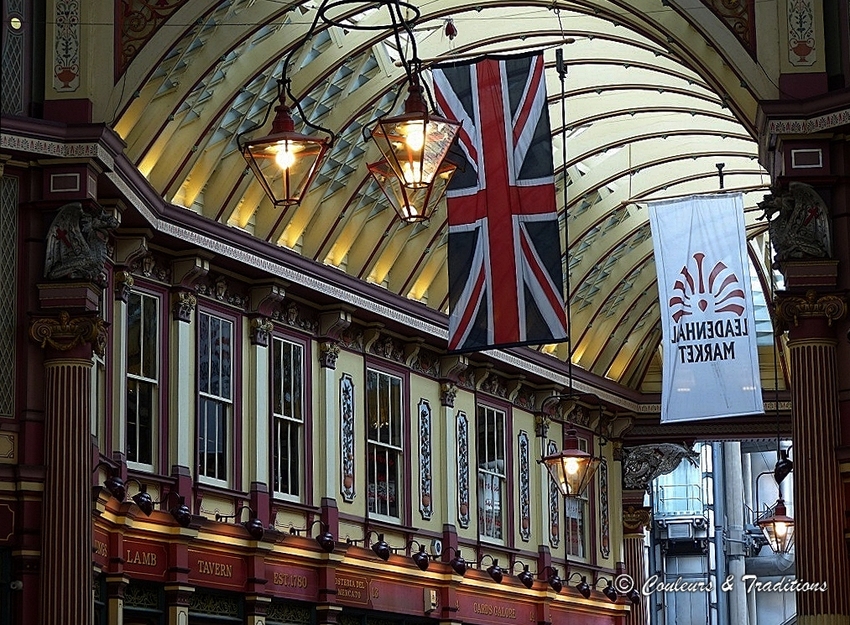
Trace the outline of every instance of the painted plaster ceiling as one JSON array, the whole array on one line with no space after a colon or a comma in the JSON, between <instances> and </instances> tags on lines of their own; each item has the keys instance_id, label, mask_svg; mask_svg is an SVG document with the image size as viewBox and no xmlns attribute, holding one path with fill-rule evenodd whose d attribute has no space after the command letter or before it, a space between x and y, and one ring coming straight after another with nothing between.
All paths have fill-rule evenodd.
<instances>
[{"instance_id":1,"label":"painted plaster ceiling","mask_svg":"<svg viewBox=\"0 0 850 625\"><path fill-rule=\"evenodd\" d=\"M375 146L363 140L363 129L379 115L390 113L404 76L395 40L388 31L321 26L304 42L319 3L264 0L197 1L176 5L127 59L127 69L115 84L115 129L126 142L126 152L165 200L366 280L444 312L448 308L445 205L427 225L402 224L367 174L366 164L379 159ZM489 52L544 50L561 229L568 220L570 293L573 364L634 389L655 392L660 389L660 324L652 247L646 201L719 190L718 163L723 163L724 190L743 192L753 260L765 259L764 222L756 220L769 178L757 161L758 147L752 137L754 96L730 99L716 71L716 53L688 54L641 11L661 11L662 3L625 2L646 7L627 11L612 3L502 2L414 1L422 13L413 32L425 66L438 59L465 58ZM303 203L286 210L272 206L237 150L237 135L261 124L276 99L283 58L292 51L291 86L310 120L337 132L337 140ZM363 3L349 3L351 20L364 25L386 22L386 17ZM761 282L754 281L763 344L771 345ZM555 49L562 48L568 71L563 87L555 67ZM567 343L538 348L564 360L569 356ZM452 39L445 32L450 20L458 32Z\"/></svg>"}]
</instances>

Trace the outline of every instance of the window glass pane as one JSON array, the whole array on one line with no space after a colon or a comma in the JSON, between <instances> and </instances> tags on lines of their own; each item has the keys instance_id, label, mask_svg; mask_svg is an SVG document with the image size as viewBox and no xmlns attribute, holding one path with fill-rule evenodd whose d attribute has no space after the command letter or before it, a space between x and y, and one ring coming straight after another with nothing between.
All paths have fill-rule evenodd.
<instances>
[{"instance_id":1,"label":"window glass pane","mask_svg":"<svg viewBox=\"0 0 850 625\"><path fill-rule=\"evenodd\" d=\"M221 396L227 399L232 399L232 388L231 377L232 359L231 355L232 343L232 322L221 320Z\"/></svg>"},{"instance_id":2,"label":"window glass pane","mask_svg":"<svg viewBox=\"0 0 850 625\"><path fill-rule=\"evenodd\" d=\"M370 512L392 517L399 517L400 477L402 454L400 450L403 445L403 412L402 381L400 377L377 371L367 370L367 406L368 436L367 455L368 505Z\"/></svg>"},{"instance_id":3,"label":"window glass pane","mask_svg":"<svg viewBox=\"0 0 850 625\"><path fill-rule=\"evenodd\" d=\"M368 429L368 438L371 440L378 440L378 373L373 371L367 371L367 407Z\"/></svg>"},{"instance_id":4,"label":"window glass pane","mask_svg":"<svg viewBox=\"0 0 850 625\"><path fill-rule=\"evenodd\" d=\"M221 360L222 356L221 351L221 320L216 318L210 317L210 380L209 393L217 396L221 396Z\"/></svg>"},{"instance_id":5,"label":"window glass pane","mask_svg":"<svg viewBox=\"0 0 850 625\"><path fill-rule=\"evenodd\" d=\"M127 370L129 374L137 375L141 375L142 371L142 366L141 362L142 356L142 343L141 338L142 330L141 317L142 313L141 300L141 296L135 293L131 293L128 298L127 321Z\"/></svg>"},{"instance_id":6,"label":"window glass pane","mask_svg":"<svg viewBox=\"0 0 850 625\"><path fill-rule=\"evenodd\" d=\"M142 299L142 317L143 321L142 334L142 342L143 346L142 355L142 376L152 379L158 379L158 300L150 296L144 296Z\"/></svg>"},{"instance_id":7,"label":"window glass pane","mask_svg":"<svg viewBox=\"0 0 850 625\"><path fill-rule=\"evenodd\" d=\"M388 412L390 420L390 438L388 442L397 447L401 447L401 405L402 401L401 394L401 378L391 377L389 393L390 392Z\"/></svg>"},{"instance_id":8,"label":"window glass pane","mask_svg":"<svg viewBox=\"0 0 850 625\"><path fill-rule=\"evenodd\" d=\"M154 402L154 385L150 383L140 383L138 386L138 409L137 416L138 438L138 449L136 461L145 464L152 464L153 460L152 448L153 434Z\"/></svg>"},{"instance_id":9,"label":"window glass pane","mask_svg":"<svg viewBox=\"0 0 850 625\"><path fill-rule=\"evenodd\" d=\"M303 377L301 354L302 346L276 338L273 341L273 451L274 491L288 495L299 496L303 470L302 455L302 439L303 435L302 418L302 392L301 388Z\"/></svg>"},{"instance_id":10,"label":"window glass pane","mask_svg":"<svg viewBox=\"0 0 850 625\"><path fill-rule=\"evenodd\" d=\"M198 351L199 353L198 366L199 390L204 393L210 393L210 316L201 312L199 316L199 342Z\"/></svg>"},{"instance_id":11,"label":"window glass pane","mask_svg":"<svg viewBox=\"0 0 850 625\"><path fill-rule=\"evenodd\" d=\"M127 399L127 415L126 450L128 462L138 462L138 437L139 433L138 410L139 393L138 392L138 381L129 378L127 390L128 394Z\"/></svg>"},{"instance_id":12,"label":"window glass pane","mask_svg":"<svg viewBox=\"0 0 850 625\"><path fill-rule=\"evenodd\" d=\"M292 353L292 364L290 369L291 373L292 409L291 416L298 421L303 421L302 406L302 392L303 378L302 355L302 347L299 345L291 345Z\"/></svg>"},{"instance_id":13,"label":"window glass pane","mask_svg":"<svg viewBox=\"0 0 850 625\"><path fill-rule=\"evenodd\" d=\"M283 377L282 360L283 342L277 339L273 340L272 359L272 409L273 413L279 415L283 414L282 391Z\"/></svg>"},{"instance_id":14,"label":"window glass pane","mask_svg":"<svg viewBox=\"0 0 850 625\"><path fill-rule=\"evenodd\" d=\"M496 539L503 539L503 497L505 485L505 413L487 406L479 406L477 410L478 470L478 513L479 535Z\"/></svg>"}]
</instances>

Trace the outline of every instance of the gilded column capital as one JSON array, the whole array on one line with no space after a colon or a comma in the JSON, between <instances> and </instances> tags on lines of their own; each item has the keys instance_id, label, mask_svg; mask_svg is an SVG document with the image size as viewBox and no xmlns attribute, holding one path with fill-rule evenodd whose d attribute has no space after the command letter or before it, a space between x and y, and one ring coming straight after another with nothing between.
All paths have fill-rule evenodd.
<instances>
[{"instance_id":1,"label":"gilded column capital","mask_svg":"<svg viewBox=\"0 0 850 625\"><path fill-rule=\"evenodd\" d=\"M458 388L453 382L442 382L440 389L440 401L442 406L450 408L454 408L454 405Z\"/></svg>"},{"instance_id":2,"label":"gilded column capital","mask_svg":"<svg viewBox=\"0 0 850 625\"><path fill-rule=\"evenodd\" d=\"M650 508L641 506L629 506L624 507L622 519L623 518L624 533L629 534L640 533L649 528L652 516Z\"/></svg>"},{"instance_id":3,"label":"gilded column capital","mask_svg":"<svg viewBox=\"0 0 850 625\"><path fill-rule=\"evenodd\" d=\"M319 344L319 358L320 364L323 368L334 369L336 368L336 363L340 350L338 344L333 341L325 341Z\"/></svg>"},{"instance_id":4,"label":"gilded column capital","mask_svg":"<svg viewBox=\"0 0 850 625\"><path fill-rule=\"evenodd\" d=\"M115 299L124 303L127 303L131 290L135 283L134 278L128 271L116 271L114 275L114 287Z\"/></svg>"},{"instance_id":5,"label":"gilded column capital","mask_svg":"<svg viewBox=\"0 0 850 625\"><path fill-rule=\"evenodd\" d=\"M274 328L272 321L264 317L256 317L251 319L250 324L250 341L252 345L263 347L268 347L271 334Z\"/></svg>"},{"instance_id":6,"label":"gilded column capital","mask_svg":"<svg viewBox=\"0 0 850 625\"><path fill-rule=\"evenodd\" d=\"M779 328L786 329L791 323L798 327L800 318L825 317L830 327L834 321L840 320L847 314L847 303L845 297L832 294L826 295L820 295L813 289L809 289L803 297L785 294L777 294L776 303L776 312Z\"/></svg>"},{"instance_id":7,"label":"gilded column capital","mask_svg":"<svg viewBox=\"0 0 850 625\"><path fill-rule=\"evenodd\" d=\"M95 353L102 356L105 350L106 340L106 325L102 318L90 315L71 318L70 314L66 311L61 311L58 318L43 317L33 320L30 327L30 336L43 348L49 347L59 351L68 351L76 347L90 342Z\"/></svg>"},{"instance_id":8,"label":"gilded column capital","mask_svg":"<svg viewBox=\"0 0 850 625\"><path fill-rule=\"evenodd\" d=\"M181 290L175 293L173 308L173 319L180 322L189 323L197 304L197 299L195 295L188 291Z\"/></svg>"}]
</instances>

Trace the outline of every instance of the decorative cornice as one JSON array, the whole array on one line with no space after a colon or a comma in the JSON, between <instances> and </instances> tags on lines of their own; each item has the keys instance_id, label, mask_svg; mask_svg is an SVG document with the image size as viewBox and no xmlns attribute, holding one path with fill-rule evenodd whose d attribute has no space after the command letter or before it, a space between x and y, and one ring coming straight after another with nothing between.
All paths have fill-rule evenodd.
<instances>
[{"instance_id":1,"label":"decorative cornice","mask_svg":"<svg viewBox=\"0 0 850 625\"><path fill-rule=\"evenodd\" d=\"M838 127L846 124L850 124L850 108L845 109L806 119L799 118L793 119L771 120L768 124L768 132L771 134L810 134Z\"/></svg>"},{"instance_id":2,"label":"decorative cornice","mask_svg":"<svg viewBox=\"0 0 850 625\"><path fill-rule=\"evenodd\" d=\"M826 318L829 325L845 316L847 312L847 305L845 297L834 295L818 295L817 291L811 289L806 292L805 297L794 296L781 293L777 294L776 313L780 328L785 329L791 324L798 327L800 318L811 318L822 317Z\"/></svg>"},{"instance_id":3,"label":"decorative cornice","mask_svg":"<svg viewBox=\"0 0 850 625\"><path fill-rule=\"evenodd\" d=\"M58 318L39 318L34 320L30 327L30 336L43 348L48 346L56 350L64 352L83 344L90 342L95 353L102 356L105 350L106 334L106 325L102 318L91 315L72 318L67 311L61 311Z\"/></svg>"}]
</instances>

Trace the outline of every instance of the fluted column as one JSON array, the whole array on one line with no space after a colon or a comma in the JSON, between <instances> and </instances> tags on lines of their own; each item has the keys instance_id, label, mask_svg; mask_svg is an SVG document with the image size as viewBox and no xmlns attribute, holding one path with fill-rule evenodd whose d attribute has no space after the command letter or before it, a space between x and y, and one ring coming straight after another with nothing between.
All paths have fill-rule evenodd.
<instances>
[{"instance_id":1,"label":"fluted column","mask_svg":"<svg viewBox=\"0 0 850 625\"><path fill-rule=\"evenodd\" d=\"M47 317L34 320L30 329L31 337L45 349L45 380L44 385L45 407L45 485L42 505L41 576L41 625L65 625L70 622L86 624L91 622L93 610L92 528L91 523L91 437L90 433L92 348L102 350L105 333L103 321L91 315L72 317L64 310L57 318Z\"/></svg>"},{"instance_id":2,"label":"fluted column","mask_svg":"<svg viewBox=\"0 0 850 625\"><path fill-rule=\"evenodd\" d=\"M796 577L799 582L828 583L828 592L798 591L796 601L799 625L850 625L850 567L844 535L844 498L836 452L839 436L838 377L834 323L846 314L846 302L836 295L821 295L810 289L804 297L785 294L778 294L777 316L789 331L794 459L794 474Z\"/></svg>"},{"instance_id":3,"label":"fluted column","mask_svg":"<svg viewBox=\"0 0 850 625\"><path fill-rule=\"evenodd\" d=\"M623 554L626 571L633 580L635 588L640 592L646 580L645 533L651 520L651 511L649 507L645 507L640 504L634 505L626 502L624 496L623 517ZM625 621L625 625L646 625L648 621L646 615L646 597L641 596L641 604L633 605ZM626 586L617 585L619 590L626 590Z\"/></svg>"}]
</instances>

